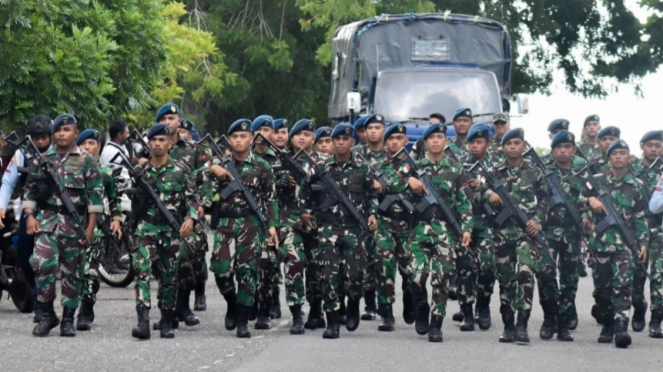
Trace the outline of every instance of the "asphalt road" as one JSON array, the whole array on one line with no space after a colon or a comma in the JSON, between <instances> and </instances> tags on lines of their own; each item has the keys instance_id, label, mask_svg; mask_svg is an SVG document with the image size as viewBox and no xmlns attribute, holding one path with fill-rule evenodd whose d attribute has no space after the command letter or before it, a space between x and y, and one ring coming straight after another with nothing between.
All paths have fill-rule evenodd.
<instances>
[{"instance_id":1,"label":"asphalt road","mask_svg":"<svg viewBox=\"0 0 663 372\"><path fill-rule=\"evenodd\" d=\"M305 335L295 336L289 335L290 315L284 304L282 309L284 317L274 322L275 327L268 331L254 331L251 339L237 339L223 327L225 304L212 281L208 282L208 311L197 313L202 322L200 326L179 328L174 340L161 340L154 331L150 341L132 340L131 331L136 322L133 288L115 289L102 285L95 311L96 319L91 332L79 332L75 338L61 338L57 327L47 338L36 338L31 335L33 324L31 315L18 313L10 302L3 298L0 302L0 371L207 371L410 371L564 371L663 371L663 340L651 340L646 333L633 334L633 344L626 351L596 342L600 329L589 314L592 303L590 278L583 278L578 297L580 325L574 333L575 342L544 341L537 337L543 314L537 304L530 321L531 345L498 344L501 327L497 301L492 302L493 327L489 331L460 332L458 323L452 322L450 314L458 310L458 304L452 301L443 327L444 343L428 343L426 336L418 336L412 327L402 321L400 303L395 306L397 317L396 331L391 333L377 332L378 321L362 322L358 330L351 333L342 328L340 340L325 340L321 338L322 330L306 331ZM151 311L152 319L158 318L158 311ZM62 311L58 303L58 314Z\"/></svg>"}]
</instances>

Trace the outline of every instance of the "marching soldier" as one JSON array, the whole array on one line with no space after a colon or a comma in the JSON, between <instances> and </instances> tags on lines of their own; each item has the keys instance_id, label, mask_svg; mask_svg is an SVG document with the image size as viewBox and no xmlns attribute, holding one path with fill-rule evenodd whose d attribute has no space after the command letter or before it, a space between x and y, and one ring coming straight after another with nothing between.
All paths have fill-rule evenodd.
<instances>
[{"instance_id":1,"label":"marching soldier","mask_svg":"<svg viewBox=\"0 0 663 372\"><path fill-rule=\"evenodd\" d=\"M367 119L371 116L361 116L357 118L353 124L355 130L356 136L359 140L358 146L363 146L367 145L368 141L368 134L366 129Z\"/></svg>"},{"instance_id":2,"label":"marching soldier","mask_svg":"<svg viewBox=\"0 0 663 372\"><path fill-rule=\"evenodd\" d=\"M601 130L600 119L597 115L590 115L585 120L583 124L583 133L582 140L578 144L578 146L589 159L598 159L602 157L602 153L598 145L599 138L597 136Z\"/></svg>"},{"instance_id":3,"label":"marching soldier","mask_svg":"<svg viewBox=\"0 0 663 372\"><path fill-rule=\"evenodd\" d=\"M333 143L331 138L332 128L330 127L321 127L316 130L315 135L315 145L317 153L322 153L330 156L334 153Z\"/></svg>"},{"instance_id":4,"label":"marching soldier","mask_svg":"<svg viewBox=\"0 0 663 372\"><path fill-rule=\"evenodd\" d=\"M613 126L609 126L604 128L599 132L597 136L598 142L598 147L600 151L600 155L598 158L594 158L596 164L599 171L604 172L609 168L609 163L607 157L607 153L608 149L612 143L620 139L621 132L619 128Z\"/></svg>"},{"instance_id":5,"label":"marching soldier","mask_svg":"<svg viewBox=\"0 0 663 372\"><path fill-rule=\"evenodd\" d=\"M660 224L652 237L652 242L650 246L651 265L650 276L651 309L652 313L649 325L649 337L656 338L663 338L663 333L661 330L661 322L663 319L663 249L660 244L663 240L663 229ZM651 201L649 203L649 211L656 216L660 216L663 211L663 176L659 176Z\"/></svg>"},{"instance_id":6,"label":"marching soldier","mask_svg":"<svg viewBox=\"0 0 663 372\"><path fill-rule=\"evenodd\" d=\"M495 132L495 137L492 141L491 147L490 149L491 155L495 162L502 163L505 159L505 158L501 143L502 138L506 132L510 130L510 119L508 113L498 113L493 115L493 125Z\"/></svg>"},{"instance_id":7,"label":"marching soldier","mask_svg":"<svg viewBox=\"0 0 663 372\"><path fill-rule=\"evenodd\" d=\"M456 136L452 138L449 138L449 148L453 151L457 158L461 158L467 154L466 139L468 133L473 124L473 119L471 110L468 108L458 108L453 115L453 125L456 132Z\"/></svg>"},{"instance_id":8,"label":"marching soldier","mask_svg":"<svg viewBox=\"0 0 663 372\"><path fill-rule=\"evenodd\" d=\"M424 157L427 151L424 142L422 138L418 138L413 145L411 150L410 155L415 161ZM434 113L429 115L429 125L440 124L446 124L446 118L442 114L438 113Z\"/></svg>"},{"instance_id":9,"label":"marching soldier","mask_svg":"<svg viewBox=\"0 0 663 372\"><path fill-rule=\"evenodd\" d=\"M75 140L78 133L76 120L73 115L64 114L57 117L51 126L51 133L55 145L42 155L59 177L60 187L64 188L70 197L77 211L83 218L83 225L76 226L77 222L69 214L55 191L47 189L45 178L49 175L43 174L39 166L33 165L27 179L24 191L23 212L26 217L26 230L29 235L35 235L35 249L31 259L31 265L36 275L37 283L37 306L41 308L42 317L33 330L33 335L43 337L60 323L60 335L66 337L75 337L74 315L79 304L82 281L81 274L81 257L88 244L93 240L97 214L103 212L102 187L99 165L94 157L76 146ZM56 288L55 283L58 272L62 273L61 300L63 311L61 324L54 311L53 302L56 296Z\"/></svg>"}]
</instances>

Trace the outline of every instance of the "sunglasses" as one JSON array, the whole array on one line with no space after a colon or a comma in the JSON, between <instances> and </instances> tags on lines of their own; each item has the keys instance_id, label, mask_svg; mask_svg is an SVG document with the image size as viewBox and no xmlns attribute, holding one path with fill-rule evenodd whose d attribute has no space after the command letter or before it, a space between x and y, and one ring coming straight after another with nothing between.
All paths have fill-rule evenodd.
<instances>
[{"instance_id":1,"label":"sunglasses","mask_svg":"<svg viewBox=\"0 0 663 372\"><path fill-rule=\"evenodd\" d=\"M492 124L500 126L502 125L506 125L508 123L505 121L497 121Z\"/></svg>"}]
</instances>

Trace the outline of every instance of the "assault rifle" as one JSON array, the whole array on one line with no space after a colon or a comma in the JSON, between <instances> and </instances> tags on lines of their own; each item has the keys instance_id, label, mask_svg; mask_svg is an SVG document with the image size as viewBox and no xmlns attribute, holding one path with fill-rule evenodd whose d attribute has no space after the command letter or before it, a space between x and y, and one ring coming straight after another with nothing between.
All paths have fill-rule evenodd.
<instances>
[{"instance_id":1,"label":"assault rifle","mask_svg":"<svg viewBox=\"0 0 663 372\"><path fill-rule=\"evenodd\" d=\"M298 184L307 177L307 173L295 159L297 158L302 150L296 154L292 158L288 152L280 148L261 134L262 133L258 133L255 139L261 138L263 140L258 144L264 145L272 149L281 163L283 169L287 170L290 174L295 180Z\"/></svg>"},{"instance_id":2,"label":"assault rifle","mask_svg":"<svg viewBox=\"0 0 663 372\"><path fill-rule=\"evenodd\" d=\"M380 204L378 208L379 212L383 213L387 212L390 206L395 202L400 202L407 211L408 213L412 213L414 209L413 205L400 193L396 194L388 194L384 196L383 200ZM386 175L381 171L374 167L364 156L357 152L356 155L362 159L369 167L374 177L381 186L384 191L388 182Z\"/></svg>"}]
</instances>

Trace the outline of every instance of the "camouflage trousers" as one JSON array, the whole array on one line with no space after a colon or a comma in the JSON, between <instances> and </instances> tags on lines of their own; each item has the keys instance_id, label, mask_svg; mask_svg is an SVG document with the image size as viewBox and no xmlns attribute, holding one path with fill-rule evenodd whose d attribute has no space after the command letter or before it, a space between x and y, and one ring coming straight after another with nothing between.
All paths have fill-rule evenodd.
<instances>
[{"instance_id":1,"label":"camouflage trousers","mask_svg":"<svg viewBox=\"0 0 663 372\"><path fill-rule=\"evenodd\" d=\"M474 248L478 253L478 271L476 289L476 294L477 298L482 297L490 299L493 293L496 279L496 274L495 257L493 243L492 229L486 227L484 228L474 228L472 232L472 241L470 246Z\"/></svg>"},{"instance_id":2,"label":"camouflage trousers","mask_svg":"<svg viewBox=\"0 0 663 372\"><path fill-rule=\"evenodd\" d=\"M235 276L237 281L237 304L249 307L253 306L257 286L258 272L256 265L256 255L261 249L260 241L264 234L257 218L252 216L244 218L221 218L214 239L214 248L210 264L210 269L217 279L217 285L222 294L235 290ZM234 242L234 248L230 245Z\"/></svg>"},{"instance_id":3,"label":"camouflage trousers","mask_svg":"<svg viewBox=\"0 0 663 372\"><path fill-rule=\"evenodd\" d=\"M98 291L100 286L98 268L99 270L99 257L103 251L104 245L100 239L96 239L95 243L83 253L82 268L82 275L81 298L84 299L86 298L90 300L94 303L96 303L96 294Z\"/></svg>"},{"instance_id":4,"label":"camouflage trousers","mask_svg":"<svg viewBox=\"0 0 663 372\"><path fill-rule=\"evenodd\" d=\"M42 232L36 236L34 252L30 260L31 266L35 274L37 286L37 300L42 303L54 300L56 296L56 278L59 271L62 275L61 282L61 303L63 307L75 309L79 306L81 286L82 264L84 245L80 241L80 236L72 238L61 236L57 236L53 233Z\"/></svg>"},{"instance_id":5,"label":"camouflage trousers","mask_svg":"<svg viewBox=\"0 0 663 372\"><path fill-rule=\"evenodd\" d=\"M364 292L374 292L377 290L379 273L378 270L378 249L375 238L374 236L369 234L365 238L366 262L363 279L363 288Z\"/></svg>"},{"instance_id":6,"label":"camouflage trousers","mask_svg":"<svg viewBox=\"0 0 663 372\"><path fill-rule=\"evenodd\" d=\"M302 236L297 229L294 228L294 224L284 222L279 231L279 253L280 261L284 262L285 276L286 301L288 306L302 305L305 299L304 274L307 258L304 252L304 244ZM279 287L276 281L274 287ZM280 269L276 271L280 274Z\"/></svg>"},{"instance_id":7,"label":"camouflage trousers","mask_svg":"<svg viewBox=\"0 0 663 372\"><path fill-rule=\"evenodd\" d=\"M306 259L305 278L305 297L307 302L312 303L316 300L322 300L322 293L318 279L318 273L320 270L314 256L319 244L318 234L315 232L302 232L301 235L303 242L303 248Z\"/></svg>"},{"instance_id":8,"label":"camouflage trousers","mask_svg":"<svg viewBox=\"0 0 663 372\"><path fill-rule=\"evenodd\" d=\"M453 242L450 235L440 222L435 220L430 222L419 222L413 226L410 237L410 248L412 255L412 260L410 266L411 277L410 275L411 288L417 303L424 303L428 301L426 286L429 275L431 276L432 298L431 311L433 315L445 316L448 297L448 281L455 273L454 265L455 253L452 247Z\"/></svg>"},{"instance_id":9,"label":"camouflage trousers","mask_svg":"<svg viewBox=\"0 0 663 372\"><path fill-rule=\"evenodd\" d=\"M257 297L258 302L261 307L270 307L274 302L273 298L274 292L274 288L278 279L280 268L279 256L275 246L268 246L262 242L258 259L258 269L259 273Z\"/></svg>"},{"instance_id":10,"label":"camouflage trousers","mask_svg":"<svg viewBox=\"0 0 663 372\"><path fill-rule=\"evenodd\" d=\"M499 231L494 234L495 240L495 257L497 278L500 285L500 300L501 304L500 313L506 315L511 314L517 311L528 311L532 309L532 305L534 289L535 263L536 262L535 251L533 250L534 244L530 238L526 237L522 237L518 239L509 239Z\"/></svg>"},{"instance_id":11,"label":"camouflage trousers","mask_svg":"<svg viewBox=\"0 0 663 372\"><path fill-rule=\"evenodd\" d=\"M381 217L379 223L375 239L377 248L378 296L378 304L382 305L387 304L393 304L395 301L395 290L396 270L397 266L405 286L409 286L410 270L412 255L408 247L410 234L408 223L404 221L393 220L385 217Z\"/></svg>"},{"instance_id":12,"label":"camouflage trousers","mask_svg":"<svg viewBox=\"0 0 663 372\"><path fill-rule=\"evenodd\" d=\"M133 257L133 265L137 275L135 283L136 305L144 304L147 308L151 308L151 296L150 285L153 278L157 278L159 307L166 310L174 310L177 296L177 275L179 268L179 253L181 242L178 232L167 232L139 231L136 235L136 251Z\"/></svg>"},{"instance_id":13,"label":"camouflage trousers","mask_svg":"<svg viewBox=\"0 0 663 372\"><path fill-rule=\"evenodd\" d=\"M459 305L473 304L475 302L477 290L478 270L479 263L478 260L478 250L472 245L465 247L460 246L457 242L455 266L456 268L456 289Z\"/></svg>"},{"instance_id":14,"label":"camouflage trousers","mask_svg":"<svg viewBox=\"0 0 663 372\"><path fill-rule=\"evenodd\" d=\"M188 290L194 290L196 285L200 283L206 283L208 276L208 268L206 260L206 253L209 249L206 232L199 228L190 236L186 238L189 245L195 248L195 254L183 243L180 249L180 266L177 280L179 289Z\"/></svg>"},{"instance_id":15,"label":"camouflage trousers","mask_svg":"<svg viewBox=\"0 0 663 372\"><path fill-rule=\"evenodd\" d=\"M352 225L347 226L329 225L325 224L319 227L320 244L314 255L314 260L318 268L318 277L324 302L324 311L336 311L340 310L339 289L344 286L348 297L357 300L361 299L363 292L362 281L366 263L366 257L363 245L364 241L362 237L363 233L360 227ZM340 266L344 260L347 270L345 279L340 272Z\"/></svg>"},{"instance_id":16,"label":"camouflage trousers","mask_svg":"<svg viewBox=\"0 0 663 372\"><path fill-rule=\"evenodd\" d=\"M655 310L663 311L663 232L659 232L652 238L649 249L650 271L650 279L651 311L657 311Z\"/></svg>"},{"instance_id":17,"label":"camouflage trousers","mask_svg":"<svg viewBox=\"0 0 663 372\"><path fill-rule=\"evenodd\" d=\"M603 310L609 313L615 312L616 316L628 318L632 302L631 303L632 288L634 272L634 259L630 249L626 249L614 252L598 252L594 254L594 263L595 269L593 272L594 283L596 288L595 295L596 302L600 305Z\"/></svg>"},{"instance_id":18,"label":"camouflage trousers","mask_svg":"<svg viewBox=\"0 0 663 372\"><path fill-rule=\"evenodd\" d=\"M575 234L558 236L555 234L546 234L546 241L550 255L541 254L538 261L536 275L539 294L539 300L542 305L548 301L556 304L560 315L576 315L575 304L576 295L578 287L579 275L578 265L581 265L581 244L580 237L576 232ZM559 283L556 277L559 271Z\"/></svg>"}]
</instances>

